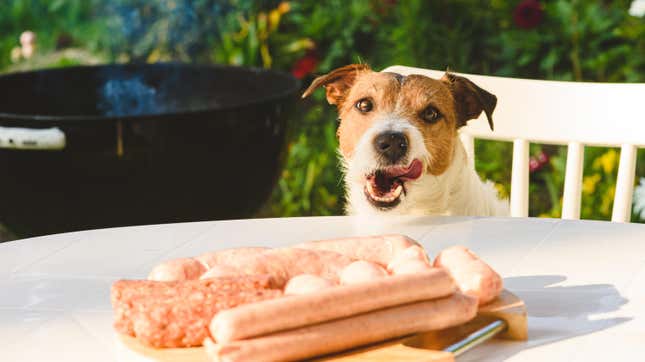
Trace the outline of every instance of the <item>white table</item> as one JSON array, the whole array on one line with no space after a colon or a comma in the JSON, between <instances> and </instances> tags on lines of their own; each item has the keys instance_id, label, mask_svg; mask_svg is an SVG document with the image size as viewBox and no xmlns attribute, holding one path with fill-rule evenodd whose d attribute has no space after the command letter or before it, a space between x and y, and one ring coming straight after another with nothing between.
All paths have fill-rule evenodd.
<instances>
[{"instance_id":1,"label":"white table","mask_svg":"<svg viewBox=\"0 0 645 362\"><path fill-rule=\"evenodd\" d=\"M380 220L367 221L348 217L265 219L191 223L97 230L29 239L0 244L0 361L111 361L116 359L117 348L113 331L109 291L112 281L121 278L144 278L153 265L165 259L195 255L207 251L238 246L283 246L306 240L385 232L406 234L422 242L431 255L450 245L462 244L471 248L497 269L504 278L506 287L526 301L529 314L529 342L507 342L495 340L466 353L458 361L542 361L645 360L645 225L546 219L426 217L389 218L387 223Z\"/></svg>"}]
</instances>

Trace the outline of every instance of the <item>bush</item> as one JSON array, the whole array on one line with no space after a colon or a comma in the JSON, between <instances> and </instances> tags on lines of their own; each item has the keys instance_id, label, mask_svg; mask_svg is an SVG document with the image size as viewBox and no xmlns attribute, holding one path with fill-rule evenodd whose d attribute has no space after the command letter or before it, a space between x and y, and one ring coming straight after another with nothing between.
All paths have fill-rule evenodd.
<instances>
[{"instance_id":1,"label":"bush","mask_svg":"<svg viewBox=\"0 0 645 362\"><path fill-rule=\"evenodd\" d=\"M609 82L645 82L645 18L627 14L631 1L576 1L556 0L552 1L406 0L313 1L173 0L115 0L110 2L74 0L11 0L0 3L0 28L5 36L0 39L0 68L9 66L11 49L16 46L19 33L26 29L35 30L39 37L40 52L47 54L56 50L62 39L71 39L71 45L111 61L147 61L173 60L222 63L282 69L304 78L305 86L316 75L352 62L366 62L376 69L398 64L470 73L542 79ZM269 204L260 214L264 216L331 215L342 213L342 177L338 170L335 133L337 125L334 109L327 105L320 91L303 103L305 111L293 127L286 167ZM532 144L530 200L530 215L556 217L560 214L566 148ZM582 218L609 219L611 211L618 155L615 149L587 148L585 154ZM476 166L481 176L496 181L503 196L509 193L511 145L507 143L477 141L476 146ZM645 174L645 160L640 153L637 174Z\"/></svg>"}]
</instances>

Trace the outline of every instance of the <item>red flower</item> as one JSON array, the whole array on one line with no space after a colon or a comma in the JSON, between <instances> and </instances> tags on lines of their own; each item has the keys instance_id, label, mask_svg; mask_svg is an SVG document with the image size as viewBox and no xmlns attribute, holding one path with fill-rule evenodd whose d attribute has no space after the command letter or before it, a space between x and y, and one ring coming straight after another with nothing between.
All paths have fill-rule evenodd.
<instances>
[{"instance_id":1,"label":"red flower","mask_svg":"<svg viewBox=\"0 0 645 362\"><path fill-rule=\"evenodd\" d=\"M536 172L540 170L549 163L550 158L548 154L543 151L542 151L536 156L534 156L530 157L529 162L529 171L532 173Z\"/></svg>"},{"instance_id":2,"label":"red flower","mask_svg":"<svg viewBox=\"0 0 645 362\"><path fill-rule=\"evenodd\" d=\"M539 171L542 167L543 166L535 157L531 157L529 160L529 171L532 173Z\"/></svg>"},{"instance_id":3,"label":"red flower","mask_svg":"<svg viewBox=\"0 0 645 362\"><path fill-rule=\"evenodd\" d=\"M548 163L550 159L549 155L543 151L538 154L537 159L540 164L544 166L544 165L548 164Z\"/></svg>"},{"instance_id":4,"label":"red flower","mask_svg":"<svg viewBox=\"0 0 645 362\"><path fill-rule=\"evenodd\" d=\"M291 72L296 78L301 79L315 70L319 62L318 58L313 52L309 52L298 60L296 62L292 68Z\"/></svg>"},{"instance_id":5,"label":"red flower","mask_svg":"<svg viewBox=\"0 0 645 362\"><path fill-rule=\"evenodd\" d=\"M384 16L388 15L390 14L392 10L391 8L396 6L398 4L398 0L383 0L379 2L374 2L373 1L372 6L379 15ZM372 21L372 23L376 24L378 22L376 21ZM373 17L372 20L374 20Z\"/></svg>"},{"instance_id":6,"label":"red flower","mask_svg":"<svg viewBox=\"0 0 645 362\"><path fill-rule=\"evenodd\" d=\"M521 28L526 29L530 29L536 27L541 21L543 17L543 7L541 3L537 0L522 0L516 7L513 14L513 18L516 25Z\"/></svg>"}]
</instances>

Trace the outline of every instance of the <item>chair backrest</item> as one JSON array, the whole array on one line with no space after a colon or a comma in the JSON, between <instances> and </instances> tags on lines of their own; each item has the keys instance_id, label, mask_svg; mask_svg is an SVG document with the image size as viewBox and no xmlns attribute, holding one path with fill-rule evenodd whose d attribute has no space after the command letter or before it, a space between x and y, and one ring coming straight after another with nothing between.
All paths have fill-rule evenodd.
<instances>
[{"instance_id":1,"label":"chair backrest","mask_svg":"<svg viewBox=\"0 0 645 362\"><path fill-rule=\"evenodd\" d=\"M510 203L512 216L528 217L529 151L530 142L564 145L568 146L563 201L562 217L568 219L579 219L583 170L584 145L598 146L621 147L620 159L611 221L629 222L634 184L637 149L645 146L645 83L599 83L532 80L454 73L466 77L481 87L496 95L498 100L494 115L495 130L491 132L484 117L471 121L468 126L463 128L460 136L470 157L474 157L474 137L485 139L513 142L513 154ZM384 70L405 75L420 74L439 79L445 72L404 66L391 66Z\"/></svg>"}]
</instances>

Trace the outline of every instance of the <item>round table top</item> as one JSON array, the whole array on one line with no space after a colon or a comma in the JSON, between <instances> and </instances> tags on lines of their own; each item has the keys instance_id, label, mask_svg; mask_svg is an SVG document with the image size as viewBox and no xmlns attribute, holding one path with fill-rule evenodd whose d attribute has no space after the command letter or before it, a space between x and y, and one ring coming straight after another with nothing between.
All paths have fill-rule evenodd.
<instances>
[{"instance_id":1,"label":"round table top","mask_svg":"<svg viewBox=\"0 0 645 362\"><path fill-rule=\"evenodd\" d=\"M241 246L284 246L308 240L386 233L403 233L421 242L431 257L444 248L458 243L471 248L496 269L504 278L505 287L526 301L529 318L529 340L525 342L493 340L460 356L459 361L557 361L634 360L645 355L645 225L602 222L523 218L432 217L389 217L383 220L348 217L313 217L202 222L106 229L54 235L8 242L0 245L0 339L3 343L2 359L8 361L111 361L116 359L117 348L109 296L111 282L123 278L144 278L154 265L166 259L198 255L203 252Z\"/></svg>"}]
</instances>

